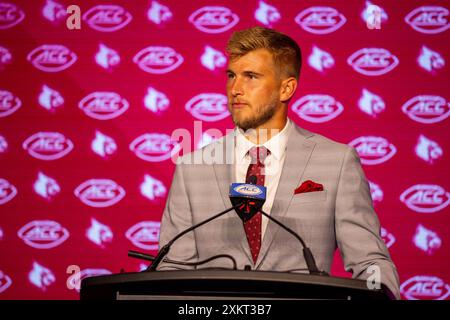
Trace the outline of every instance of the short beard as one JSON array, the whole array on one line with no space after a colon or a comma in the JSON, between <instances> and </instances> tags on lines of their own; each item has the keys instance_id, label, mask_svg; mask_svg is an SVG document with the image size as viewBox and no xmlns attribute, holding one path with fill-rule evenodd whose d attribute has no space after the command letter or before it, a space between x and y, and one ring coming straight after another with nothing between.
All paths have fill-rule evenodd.
<instances>
[{"instance_id":1,"label":"short beard","mask_svg":"<svg viewBox=\"0 0 450 320\"><path fill-rule=\"evenodd\" d=\"M269 121L274 115L276 111L277 107L277 102L274 98L269 104L258 108L257 112L254 116L240 121L236 117L232 117L235 125L240 128L244 131L251 129L255 129L260 126Z\"/></svg>"}]
</instances>

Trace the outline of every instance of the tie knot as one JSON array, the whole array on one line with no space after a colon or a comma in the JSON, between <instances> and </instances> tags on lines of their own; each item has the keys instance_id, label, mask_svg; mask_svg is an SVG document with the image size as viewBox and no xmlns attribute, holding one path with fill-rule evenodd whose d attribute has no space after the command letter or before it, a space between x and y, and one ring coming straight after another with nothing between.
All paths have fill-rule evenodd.
<instances>
[{"instance_id":1,"label":"tie knot","mask_svg":"<svg viewBox=\"0 0 450 320\"><path fill-rule=\"evenodd\" d=\"M249 150L249 154L253 163L255 163L259 162L264 163L265 160L268 155L270 155L270 150L263 146L259 147L253 147Z\"/></svg>"}]
</instances>

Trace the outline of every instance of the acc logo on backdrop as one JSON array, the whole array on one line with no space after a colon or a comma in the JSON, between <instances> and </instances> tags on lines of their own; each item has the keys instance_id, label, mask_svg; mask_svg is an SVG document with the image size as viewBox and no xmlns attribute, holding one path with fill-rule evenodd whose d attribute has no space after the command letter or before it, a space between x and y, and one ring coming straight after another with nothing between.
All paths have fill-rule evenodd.
<instances>
[{"instance_id":1,"label":"acc logo on backdrop","mask_svg":"<svg viewBox=\"0 0 450 320\"><path fill-rule=\"evenodd\" d=\"M82 99L79 103L79 108L84 111L85 114L92 118L100 120L107 120L115 118L119 116L125 112L129 108L129 104L127 100L118 94L114 92L93 92Z\"/></svg>"},{"instance_id":2,"label":"acc logo on backdrop","mask_svg":"<svg viewBox=\"0 0 450 320\"><path fill-rule=\"evenodd\" d=\"M113 239L113 233L110 227L100 222L93 218L91 218L91 225L86 231L86 237L92 242L98 246L104 249L107 243L111 243Z\"/></svg>"},{"instance_id":3,"label":"acc logo on backdrop","mask_svg":"<svg viewBox=\"0 0 450 320\"><path fill-rule=\"evenodd\" d=\"M398 65L399 61L397 57L387 50L382 48L363 48L353 53L347 60L347 63L356 71L364 75L369 76L379 76L387 73L392 70Z\"/></svg>"},{"instance_id":4,"label":"acc logo on backdrop","mask_svg":"<svg viewBox=\"0 0 450 320\"><path fill-rule=\"evenodd\" d=\"M382 227L381 226L380 234L387 247L388 248L389 248L395 243L396 239L392 233L391 233L386 229Z\"/></svg>"},{"instance_id":5,"label":"acc logo on backdrop","mask_svg":"<svg viewBox=\"0 0 450 320\"><path fill-rule=\"evenodd\" d=\"M397 150L395 146L386 139L382 137L372 136L363 136L353 140L349 144L350 146L355 148L359 155L363 164L368 165L376 165L385 162L394 156Z\"/></svg>"},{"instance_id":6,"label":"acc logo on backdrop","mask_svg":"<svg viewBox=\"0 0 450 320\"><path fill-rule=\"evenodd\" d=\"M56 278L53 272L49 269L36 262L33 262L33 268L30 272L28 276L29 281L34 285L39 288L43 291L47 291L45 290L56 281Z\"/></svg>"},{"instance_id":7,"label":"acc logo on backdrop","mask_svg":"<svg viewBox=\"0 0 450 320\"><path fill-rule=\"evenodd\" d=\"M422 275L417 275L405 281L400 287L400 292L409 300L445 300L450 294L450 285L446 284L443 280L438 277L434 276Z\"/></svg>"},{"instance_id":8,"label":"acc logo on backdrop","mask_svg":"<svg viewBox=\"0 0 450 320\"><path fill-rule=\"evenodd\" d=\"M183 56L175 51L173 48L164 46L150 46L143 49L136 54L133 59L133 62L137 64L140 69L146 72L153 74L162 74L167 73L172 71L182 64L184 60Z\"/></svg>"},{"instance_id":9,"label":"acc logo on backdrop","mask_svg":"<svg viewBox=\"0 0 450 320\"><path fill-rule=\"evenodd\" d=\"M411 26L415 30L422 33L429 34L434 34L442 32L446 30L450 27L450 23L448 19L449 15L449 11L447 8L439 6L423 6L415 9L408 14L405 18L405 22Z\"/></svg>"},{"instance_id":10,"label":"acc logo on backdrop","mask_svg":"<svg viewBox=\"0 0 450 320\"><path fill-rule=\"evenodd\" d=\"M58 246L64 242L69 236L69 231L57 222L50 220L35 220L28 223L24 226L18 231L18 237L22 239L26 244L34 248L41 249L50 249Z\"/></svg>"},{"instance_id":11,"label":"acc logo on backdrop","mask_svg":"<svg viewBox=\"0 0 450 320\"><path fill-rule=\"evenodd\" d=\"M429 139L423 135L420 135L415 150L417 156L427 162L431 164L436 160L443 156L443 149L434 141L430 139Z\"/></svg>"},{"instance_id":12,"label":"acc logo on backdrop","mask_svg":"<svg viewBox=\"0 0 450 320\"><path fill-rule=\"evenodd\" d=\"M0 293L1 293L5 291L9 288L12 283L12 282L11 278L2 271L0 269Z\"/></svg>"},{"instance_id":13,"label":"acc logo on backdrop","mask_svg":"<svg viewBox=\"0 0 450 320\"><path fill-rule=\"evenodd\" d=\"M13 113L21 107L22 103L20 99L12 93L8 91L4 90L0 90L0 117L5 117Z\"/></svg>"},{"instance_id":14,"label":"acc logo on backdrop","mask_svg":"<svg viewBox=\"0 0 450 320\"><path fill-rule=\"evenodd\" d=\"M27 150L30 155L38 159L43 160L55 160L61 158L70 152L73 148L73 144L71 140L67 138L62 134L57 132L39 132L34 134L25 140L22 145L25 150Z\"/></svg>"},{"instance_id":15,"label":"acc logo on backdrop","mask_svg":"<svg viewBox=\"0 0 450 320\"><path fill-rule=\"evenodd\" d=\"M16 5L11 3L1 2L0 5L0 30L10 28L20 23L25 17L25 13Z\"/></svg>"},{"instance_id":16,"label":"acc logo on backdrop","mask_svg":"<svg viewBox=\"0 0 450 320\"><path fill-rule=\"evenodd\" d=\"M386 107L385 103L381 97L373 93L366 89L362 89L362 95L358 101L358 105L361 111L375 118L382 112L384 111Z\"/></svg>"},{"instance_id":17,"label":"acc logo on backdrop","mask_svg":"<svg viewBox=\"0 0 450 320\"><path fill-rule=\"evenodd\" d=\"M118 202L125 196L126 192L122 187L112 180L108 179L91 179L84 182L77 187L74 191L75 196L77 197L85 204L92 207L106 207L114 205Z\"/></svg>"},{"instance_id":18,"label":"acc logo on backdrop","mask_svg":"<svg viewBox=\"0 0 450 320\"><path fill-rule=\"evenodd\" d=\"M33 66L42 71L47 72L58 72L66 69L76 62L78 56L72 51L63 45L44 44L36 48L28 54L27 59Z\"/></svg>"},{"instance_id":19,"label":"acc logo on backdrop","mask_svg":"<svg viewBox=\"0 0 450 320\"><path fill-rule=\"evenodd\" d=\"M315 123L321 123L332 120L338 116L344 109L343 105L333 97L329 95L317 94L311 94L303 97L299 99L293 104L292 109L299 117L307 121Z\"/></svg>"},{"instance_id":20,"label":"acc logo on backdrop","mask_svg":"<svg viewBox=\"0 0 450 320\"><path fill-rule=\"evenodd\" d=\"M56 180L52 178L47 176L44 173L40 172L38 173L38 177L37 179L33 185L34 191L40 196L48 200L50 200L56 196L61 190L61 189Z\"/></svg>"},{"instance_id":21,"label":"acc logo on backdrop","mask_svg":"<svg viewBox=\"0 0 450 320\"><path fill-rule=\"evenodd\" d=\"M406 190L401 194L400 199L407 207L414 211L422 213L431 213L436 212L445 208L450 202L450 193L443 188L437 185L425 184L418 184L411 187Z\"/></svg>"},{"instance_id":22,"label":"acc logo on backdrop","mask_svg":"<svg viewBox=\"0 0 450 320\"><path fill-rule=\"evenodd\" d=\"M437 233L424 227L423 225L419 224L416 230L415 234L413 238L413 242L415 246L429 255L435 254L433 253L442 246L442 242Z\"/></svg>"},{"instance_id":23,"label":"acc logo on backdrop","mask_svg":"<svg viewBox=\"0 0 450 320\"><path fill-rule=\"evenodd\" d=\"M193 97L186 103L185 108L191 115L200 120L211 122L218 121L223 119L229 116L229 112L227 106L227 98L225 95L216 93L203 93Z\"/></svg>"},{"instance_id":24,"label":"acc logo on backdrop","mask_svg":"<svg viewBox=\"0 0 450 320\"><path fill-rule=\"evenodd\" d=\"M206 6L199 9L192 13L189 17L189 22L191 23L199 30L206 33L220 33L228 30L235 26L239 21L239 17L229 9L225 7L219 6Z\"/></svg>"},{"instance_id":25,"label":"acc logo on backdrop","mask_svg":"<svg viewBox=\"0 0 450 320\"><path fill-rule=\"evenodd\" d=\"M126 10L122 7L118 5L98 5L93 7L83 14L83 20L85 20L90 27L96 30L104 32L112 32L120 29L126 26L132 19L132 15Z\"/></svg>"},{"instance_id":26,"label":"acc logo on backdrop","mask_svg":"<svg viewBox=\"0 0 450 320\"><path fill-rule=\"evenodd\" d=\"M153 134L148 133L140 136L133 140L130 146L130 150L136 154L136 156L146 161L153 162L158 162L163 161L169 159L172 155L177 153L180 149L180 145L176 142L171 140L170 136L166 134L152 133Z\"/></svg>"},{"instance_id":27,"label":"acc logo on backdrop","mask_svg":"<svg viewBox=\"0 0 450 320\"><path fill-rule=\"evenodd\" d=\"M125 236L136 246L142 249L147 250L157 250L158 248L159 237L160 227L160 222L148 221L143 221L136 224L126 231Z\"/></svg>"},{"instance_id":28,"label":"acc logo on backdrop","mask_svg":"<svg viewBox=\"0 0 450 320\"><path fill-rule=\"evenodd\" d=\"M102 268L89 268L81 270L78 274L77 272L73 274L68 278L66 283L68 288L74 288L78 291L80 291L81 283L82 280L89 277L99 276L112 274L112 272L106 269Z\"/></svg>"},{"instance_id":29,"label":"acc logo on backdrop","mask_svg":"<svg viewBox=\"0 0 450 320\"><path fill-rule=\"evenodd\" d=\"M302 28L307 31L311 33L318 34L326 34L331 33L335 31L341 27L346 21L346 17L334 8L325 6L314 6L306 9L299 13L295 18L295 22Z\"/></svg>"},{"instance_id":30,"label":"acc logo on backdrop","mask_svg":"<svg viewBox=\"0 0 450 320\"><path fill-rule=\"evenodd\" d=\"M10 51L7 48L0 46L0 70L2 70L4 69L6 65L10 64L12 61L12 55Z\"/></svg>"},{"instance_id":31,"label":"acc logo on backdrop","mask_svg":"<svg viewBox=\"0 0 450 320\"><path fill-rule=\"evenodd\" d=\"M429 124L430 123L435 123L443 120L447 118L450 114L450 104L443 98L439 96L429 95L419 95L410 99L402 106L402 110L408 117L417 122Z\"/></svg>"},{"instance_id":32,"label":"acc logo on backdrop","mask_svg":"<svg viewBox=\"0 0 450 320\"><path fill-rule=\"evenodd\" d=\"M0 205L7 203L9 201L15 197L17 193L17 188L8 181L2 178L0 178Z\"/></svg>"}]
</instances>

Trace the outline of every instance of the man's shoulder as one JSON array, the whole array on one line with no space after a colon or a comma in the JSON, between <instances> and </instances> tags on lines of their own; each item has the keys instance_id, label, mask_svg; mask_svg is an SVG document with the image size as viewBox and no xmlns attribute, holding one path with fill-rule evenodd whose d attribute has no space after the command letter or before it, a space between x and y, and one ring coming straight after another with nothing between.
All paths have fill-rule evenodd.
<instances>
[{"instance_id":1,"label":"man's shoulder","mask_svg":"<svg viewBox=\"0 0 450 320\"><path fill-rule=\"evenodd\" d=\"M346 144L332 139L323 135L303 128L295 124L293 126L294 133L300 135L305 139L315 143L315 148L321 150L326 150L329 152L334 152L343 153L347 152L353 148Z\"/></svg>"}]
</instances>

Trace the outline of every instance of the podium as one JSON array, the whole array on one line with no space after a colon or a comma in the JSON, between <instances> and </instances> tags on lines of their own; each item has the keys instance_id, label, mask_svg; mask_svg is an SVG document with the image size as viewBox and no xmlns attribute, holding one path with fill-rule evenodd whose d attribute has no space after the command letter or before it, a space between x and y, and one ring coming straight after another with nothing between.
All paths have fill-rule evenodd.
<instances>
[{"instance_id":1,"label":"podium","mask_svg":"<svg viewBox=\"0 0 450 320\"><path fill-rule=\"evenodd\" d=\"M394 299L392 294L386 286L382 284L380 289L369 289L366 282L362 280L294 273L258 271L244 271L217 269L205 269L189 271L162 271L127 273L91 277L83 279L81 283L80 300L237 300L295 299L360 300L381 300Z\"/></svg>"}]
</instances>

